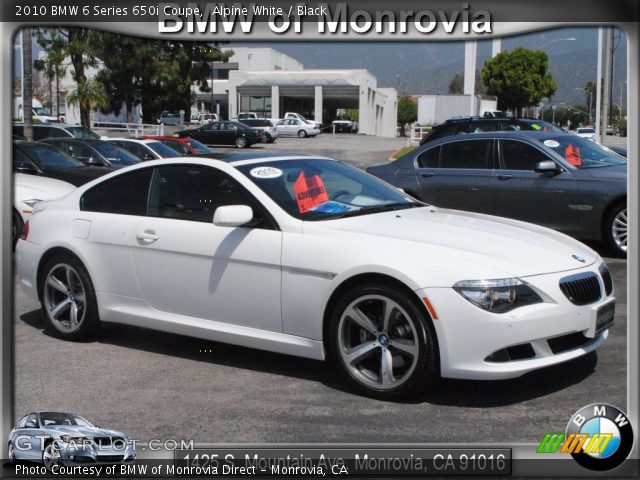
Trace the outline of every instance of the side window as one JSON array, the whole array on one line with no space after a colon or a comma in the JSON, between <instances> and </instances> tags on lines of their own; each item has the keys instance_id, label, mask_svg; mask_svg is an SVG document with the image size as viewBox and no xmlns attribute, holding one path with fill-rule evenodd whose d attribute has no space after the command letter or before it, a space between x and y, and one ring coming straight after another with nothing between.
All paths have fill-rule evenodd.
<instances>
[{"instance_id":1,"label":"side window","mask_svg":"<svg viewBox=\"0 0 640 480\"><path fill-rule=\"evenodd\" d=\"M439 166L440 146L438 146L427 150L420 154L417 159L419 168L438 168Z\"/></svg>"},{"instance_id":2,"label":"side window","mask_svg":"<svg viewBox=\"0 0 640 480\"><path fill-rule=\"evenodd\" d=\"M88 163L94 155L90 148L80 143L75 143L67 143L66 148L67 153L78 160L84 163Z\"/></svg>"},{"instance_id":3,"label":"side window","mask_svg":"<svg viewBox=\"0 0 640 480\"><path fill-rule=\"evenodd\" d=\"M152 169L148 168L121 175L100 184L87 191L80 200L81 210L116 214L145 216L147 207L147 200Z\"/></svg>"},{"instance_id":4,"label":"side window","mask_svg":"<svg viewBox=\"0 0 640 480\"><path fill-rule=\"evenodd\" d=\"M211 223L216 209L221 206L232 205L247 205L252 208L254 215L252 226L273 229L273 225L259 204L247 190L235 180L223 172L216 169L197 165L159 167L155 169L151 185L148 214L152 216L199 222Z\"/></svg>"},{"instance_id":5,"label":"side window","mask_svg":"<svg viewBox=\"0 0 640 480\"><path fill-rule=\"evenodd\" d=\"M551 160L544 153L534 147L523 142L512 140L501 140L502 160L502 165L504 169L511 170L526 170L533 171L537 162Z\"/></svg>"},{"instance_id":6,"label":"side window","mask_svg":"<svg viewBox=\"0 0 640 480\"><path fill-rule=\"evenodd\" d=\"M143 160L152 160L157 158L150 152L143 145L132 142L122 142L122 147L124 148L138 157Z\"/></svg>"},{"instance_id":7,"label":"side window","mask_svg":"<svg viewBox=\"0 0 640 480\"><path fill-rule=\"evenodd\" d=\"M29 158L20 150L16 148L14 148L13 153L13 166L15 171L16 167L22 164L26 164L29 166L33 166L33 164Z\"/></svg>"},{"instance_id":8,"label":"side window","mask_svg":"<svg viewBox=\"0 0 640 480\"><path fill-rule=\"evenodd\" d=\"M25 415L18 423L16 426L16 428L24 428L26 423L29 416L30 415Z\"/></svg>"},{"instance_id":9,"label":"side window","mask_svg":"<svg viewBox=\"0 0 640 480\"><path fill-rule=\"evenodd\" d=\"M471 121L469 132L471 133L490 132L499 130L499 125L497 121L488 121L485 120L481 121Z\"/></svg>"},{"instance_id":10,"label":"side window","mask_svg":"<svg viewBox=\"0 0 640 480\"><path fill-rule=\"evenodd\" d=\"M492 149L492 140L481 140L455 141L441 145L440 168L469 169L487 169L491 168Z\"/></svg>"},{"instance_id":11,"label":"side window","mask_svg":"<svg viewBox=\"0 0 640 480\"><path fill-rule=\"evenodd\" d=\"M25 428L36 428L38 427L38 423L37 416L34 414L30 414L27 419L25 424Z\"/></svg>"}]
</instances>

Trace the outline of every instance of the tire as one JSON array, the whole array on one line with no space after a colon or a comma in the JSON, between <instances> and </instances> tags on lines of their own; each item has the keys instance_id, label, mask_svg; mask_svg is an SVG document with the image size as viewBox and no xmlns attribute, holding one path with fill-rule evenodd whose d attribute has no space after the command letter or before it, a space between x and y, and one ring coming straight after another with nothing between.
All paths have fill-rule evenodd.
<instances>
[{"instance_id":1,"label":"tire","mask_svg":"<svg viewBox=\"0 0 640 480\"><path fill-rule=\"evenodd\" d=\"M53 471L53 467L60 464L59 450L55 448L55 444L53 441L49 441L45 446L42 455L42 462L45 467L48 471Z\"/></svg>"},{"instance_id":2,"label":"tire","mask_svg":"<svg viewBox=\"0 0 640 480\"><path fill-rule=\"evenodd\" d=\"M623 257L627 255L627 228L628 224L627 217L627 203L620 203L612 208L607 214L604 225L604 238L610 248L618 255Z\"/></svg>"},{"instance_id":3,"label":"tire","mask_svg":"<svg viewBox=\"0 0 640 480\"><path fill-rule=\"evenodd\" d=\"M12 243L14 250L17 243L23 228L24 224L20 215L16 210L13 210L12 219Z\"/></svg>"},{"instance_id":4,"label":"tire","mask_svg":"<svg viewBox=\"0 0 640 480\"><path fill-rule=\"evenodd\" d=\"M10 464L15 464L16 462L15 454L14 449L12 442L9 442L8 447L8 459Z\"/></svg>"},{"instance_id":5,"label":"tire","mask_svg":"<svg viewBox=\"0 0 640 480\"><path fill-rule=\"evenodd\" d=\"M248 147L248 142L245 136L240 136L235 138L235 146L238 148L244 148Z\"/></svg>"},{"instance_id":6,"label":"tire","mask_svg":"<svg viewBox=\"0 0 640 480\"><path fill-rule=\"evenodd\" d=\"M77 258L71 255L65 254L53 257L44 265L42 277L39 279L40 297L42 309L49 322L64 339L71 340L79 340L88 338L96 332L100 325L97 302L93 285L85 268Z\"/></svg>"},{"instance_id":7,"label":"tire","mask_svg":"<svg viewBox=\"0 0 640 480\"><path fill-rule=\"evenodd\" d=\"M338 302L331 315L327 343L330 358L336 365L342 377L356 390L368 396L383 399L395 399L418 395L435 380L437 372L437 350L434 330L431 321L405 293L391 286L370 284L358 287L345 294ZM385 327L383 311L388 313Z\"/></svg>"},{"instance_id":8,"label":"tire","mask_svg":"<svg viewBox=\"0 0 640 480\"><path fill-rule=\"evenodd\" d=\"M297 136L300 138L306 138L307 136L307 135L306 131L302 130L299 130Z\"/></svg>"}]
</instances>

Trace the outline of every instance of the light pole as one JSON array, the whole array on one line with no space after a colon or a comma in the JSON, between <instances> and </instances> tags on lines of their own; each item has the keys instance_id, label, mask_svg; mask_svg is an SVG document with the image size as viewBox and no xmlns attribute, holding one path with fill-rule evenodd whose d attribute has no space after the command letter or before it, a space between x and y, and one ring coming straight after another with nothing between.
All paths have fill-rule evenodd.
<instances>
[{"instance_id":1,"label":"light pole","mask_svg":"<svg viewBox=\"0 0 640 480\"><path fill-rule=\"evenodd\" d=\"M628 82L626 81L622 81L624 82L620 82L620 92L619 111L619 123L621 123L622 119L622 103L623 89L623 85L624 85Z\"/></svg>"},{"instance_id":2,"label":"light pole","mask_svg":"<svg viewBox=\"0 0 640 480\"><path fill-rule=\"evenodd\" d=\"M588 112L589 110L588 119L590 124L592 124L592 113L591 115L592 109L592 92L589 90L585 88L580 88L574 87L575 90L583 91L589 94L589 103Z\"/></svg>"}]
</instances>

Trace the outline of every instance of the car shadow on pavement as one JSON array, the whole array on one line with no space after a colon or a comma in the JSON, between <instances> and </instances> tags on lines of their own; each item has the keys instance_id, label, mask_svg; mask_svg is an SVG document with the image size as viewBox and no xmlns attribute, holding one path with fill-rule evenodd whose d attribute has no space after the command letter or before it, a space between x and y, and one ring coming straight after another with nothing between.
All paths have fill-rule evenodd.
<instances>
[{"instance_id":1,"label":"car shadow on pavement","mask_svg":"<svg viewBox=\"0 0 640 480\"><path fill-rule=\"evenodd\" d=\"M110 345L194 361L205 362L216 365L309 380L346 393L355 394L336 373L330 363L210 341L126 325L106 324L100 330L96 339L83 342ZM593 352L580 358L558 365L535 371L515 379L492 381L482 381L447 379L440 379L426 392L408 400L397 400L396 403L444 405L462 407L488 408L512 405L551 394L581 382L594 372L597 364L597 353ZM55 329L47 323L46 319L39 309L20 315L21 321L33 328L41 330L43 334L53 338L60 338ZM212 350L206 355L200 353L204 345Z\"/></svg>"}]
</instances>

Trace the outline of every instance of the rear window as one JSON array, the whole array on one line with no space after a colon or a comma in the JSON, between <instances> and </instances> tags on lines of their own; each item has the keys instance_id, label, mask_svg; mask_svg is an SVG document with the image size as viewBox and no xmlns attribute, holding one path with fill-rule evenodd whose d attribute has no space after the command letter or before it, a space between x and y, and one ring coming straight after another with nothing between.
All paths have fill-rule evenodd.
<instances>
[{"instance_id":1,"label":"rear window","mask_svg":"<svg viewBox=\"0 0 640 480\"><path fill-rule=\"evenodd\" d=\"M491 168L492 148L492 140L481 140L476 140L456 141L449 143L441 144L440 163L440 168L465 169L486 169Z\"/></svg>"},{"instance_id":2,"label":"rear window","mask_svg":"<svg viewBox=\"0 0 640 480\"><path fill-rule=\"evenodd\" d=\"M148 168L117 176L100 183L86 192L81 199L81 209L86 211L116 214L146 216L148 194L152 169Z\"/></svg>"}]
</instances>

